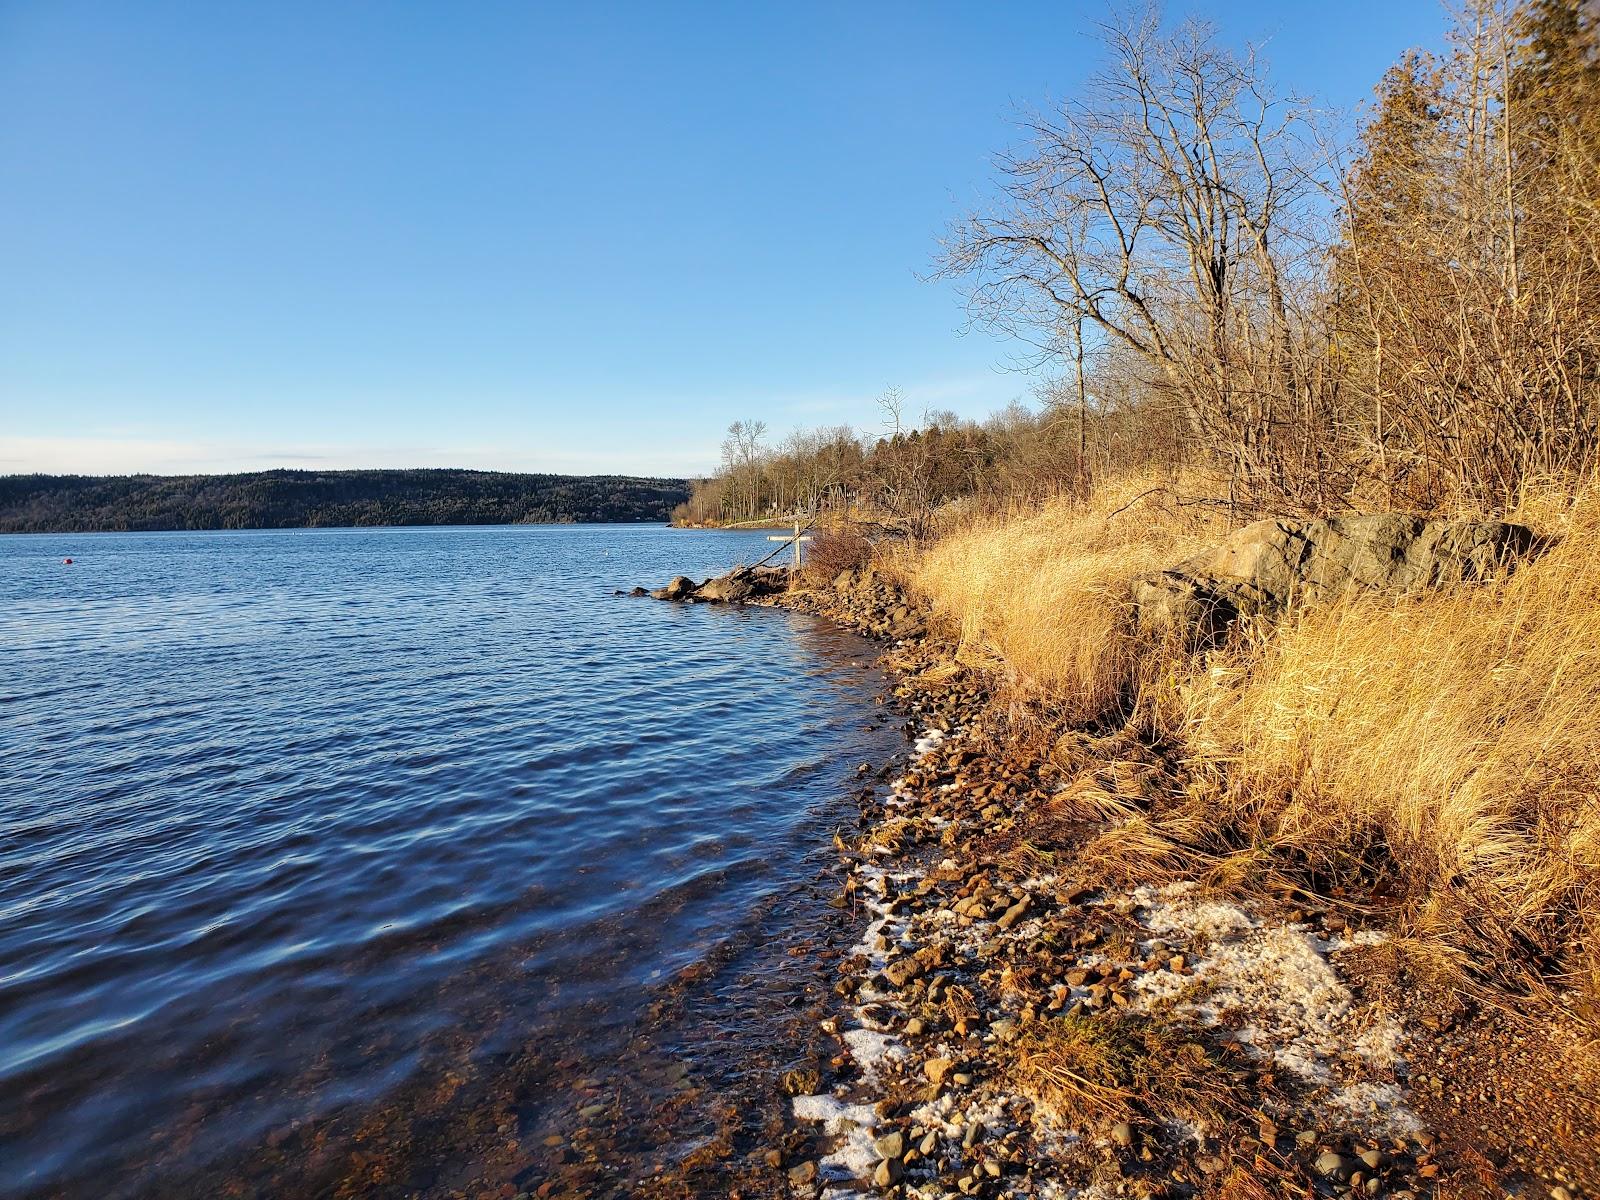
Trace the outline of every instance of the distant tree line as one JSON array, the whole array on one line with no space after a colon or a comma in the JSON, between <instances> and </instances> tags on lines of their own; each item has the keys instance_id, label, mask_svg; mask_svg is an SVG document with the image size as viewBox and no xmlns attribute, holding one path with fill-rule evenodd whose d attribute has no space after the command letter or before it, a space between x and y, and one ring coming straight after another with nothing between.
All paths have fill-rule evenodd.
<instances>
[{"instance_id":1,"label":"distant tree line","mask_svg":"<svg viewBox=\"0 0 1600 1200\"><path fill-rule=\"evenodd\" d=\"M663 521L689 494L687 481L617 476L573 476L438 469L324 471L278 470L246 474L174 476L0 476L0 532L197 530L367 526Z\"/></svg>"},{"instance_id":2,"label":"distant tree line","mask_svg":"<svg viewBox=\"0 0 1600 1200\"><path fill-rule=\"evenodd\" d=\"M945 411L927 411L913 422L903 416L904 393L892 387L877 399L886 416L886 432L874 437L845 426L797 431L771 445L764 423L758 420L735 421L724 444L722 467L716 475L692 482L692 495L672 513L675 522L688 525L720 525L759 522L828 511L869 514L919 533L934 509L964 498L1008 499L1087 489L1092 474L1112 461L1132 466L1160 453L1141 441L1150 424L1135 425L1125 413L1097 409L1085 416L1053 392L1039 409L1015 403L979 422Z\"/></svg>"},{"instance_id":3,"label":"distant tree line","mask_svg":"<svg viewBox=\"0 0 1600 1200\"><path fill-rule=\"evenodd\" d=\"M1253 53L1230 50L1206 24L1165 25L1152 9L1104 26L1105 66L1066 102L1026 117L1026 138L1001 157L991 194L949 231L939 273L964 287L975 323L1015 335L1052 379L1035 410L1013 410L979 424L928 413L908 429L890 392L884 437L860 439L849 430L823 430L767 446L759 421L734 426L718 477L699 485L679 519L730 521L845 502L870 504L914 526L931 505L967 495L1086 491L1097 477L1136 468L1202 468L1221 500L1240 512L1325 511L1347 506L1506 508L1530 480L1585 477L1600 469L1600 9L1597 0L1468 0L1452 14L1442 54L1409 53L1386 74L1360 124L1339 129L1312 105L1276 88Z\"/></svg>"}]
</instances>

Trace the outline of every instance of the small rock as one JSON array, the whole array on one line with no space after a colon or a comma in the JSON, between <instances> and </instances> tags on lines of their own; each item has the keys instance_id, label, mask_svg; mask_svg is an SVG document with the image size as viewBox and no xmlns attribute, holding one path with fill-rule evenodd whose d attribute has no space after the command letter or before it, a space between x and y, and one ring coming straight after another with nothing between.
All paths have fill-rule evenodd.
<instances>
[{"instance_id":1,"label":"small rock","mask_svg":"<svg viewBox=\"0 0 1600 1200\"><path fill-rule=\"evenodd\" d=\"M678 576L673 579L664 587L655 590L649 593L653 598L674 601L687 599L695 593L696 589L694 582L686 577Z\"/></svg>"},{"instance_id":2,"label":"small rock","mask_svg":"<svg viewBox=\"0 0 1600 1200\"><path fill-rule=\"evenodd\" d=\"M881 1159L891 1159L900 1158L904 1155L906 1139L903 1133L899 1131L894 1131L876 1140L874 1144L875 1150Z\"/></svg>"},{"instance_id":3,"label":"small rock","mask_svg":"<svg viewBox=\"0 0 1600 1200\"><path fill-rule=\"evenodd\" d=\"M807 1185L816 1179L818 1171L817 1162L808 1160L790 1168L787 1173L790 1183L795 1186L800 1187Z\"/></svg>"},{"instance_id":4,"label":"small rock","mask_svg":"<svg viewBox=\"0 0 1600 1200\"><path fill-rule=\"evenodd\" d=\"M921 961L913 957L906 957L893 962L884 968L883 975L895 988L902 988L913 979L922 974L925 969Z\"/></svg>"},{"instance_id":5,"label":"small rock","mask_svg":"<svg viewBox=\"0 0 1600 1200\"><path fill-rule=\"evenodd\" d=\"M1029 907L1029 897L1024 897L1006 909L997 922L1000 928L1009 930L1023 918Z\"/></svg>"},{"instance_id":6,"label":"small rock","mask_svg":"<svg viewBox=\"0 0 1600 1200\"><path fill-rule=\"evenodd\" d=\"M1314 1168L1319 1175L1344 1180L1348 1178L1354 1167L1354 1161L1342 1155L1331 1151L1324 1153L1318 1157L1314 1164Z\"/></svg>"},{"instance_id":7,"label":"small rock","mask_svg":"<svg viewBox=\"0 0 1600 1200\"><path fill-rule=\"evenodd\" d=\"M1557 1185L1551 1188L1550 1193L1551 1200L1574 1200L1573 1192L1566 1187L1561 1185Z\"/></svg>"},{"instance_id":8,"label":"small rock","mask_svg":"<svg viewBox=\"0 0 1600 1200\"><path fill-rule=\"evenodd\" d=\"M935 1057L927 1060L923 1065L924 1075L936 1086L942 1086L946 1078L953 1070L955 1066L954 1060L946 1057Z\"/></svg>"},{"instance_id":9,"label":"small rock","mask_svg":"<svg viewBox=\"0 0 1600 1200\"><path fill-rule=\"evenodd\" d=\"M886 1189L893 1186L899 1182L903 1175L903 1165L898 1158L889 1158L879 1163L873 1177L873 1184L880 1189Z\"/></svg>"}]
</instances>

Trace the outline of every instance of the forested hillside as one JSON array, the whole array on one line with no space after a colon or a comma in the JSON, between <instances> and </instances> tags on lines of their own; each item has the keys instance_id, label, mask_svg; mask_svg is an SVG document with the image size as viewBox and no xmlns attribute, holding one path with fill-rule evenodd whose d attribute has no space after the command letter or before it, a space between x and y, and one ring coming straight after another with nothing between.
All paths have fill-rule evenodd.
<instances>
[{"instance_id":1,"label":"forested hillside","mask_svg":"<svg viewBox=\"0 0 1600 1200\"><path fill-rule=\"evenodd\" d=\"M687 481L616 476L588 477L440 469L324 471L278 470L248 474L175 476L0 476L0 532L238 529L359 526L661 521L688 495Z\"/></svg>"}]
</instances>

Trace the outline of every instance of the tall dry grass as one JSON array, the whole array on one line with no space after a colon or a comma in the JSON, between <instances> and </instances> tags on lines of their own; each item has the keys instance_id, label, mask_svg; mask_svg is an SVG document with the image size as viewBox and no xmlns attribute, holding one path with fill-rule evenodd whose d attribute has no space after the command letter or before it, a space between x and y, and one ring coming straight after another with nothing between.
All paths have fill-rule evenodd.
<instances>
[{"instance_id":1,"label":"tall dry grass","mask_svg":"<svg viewBox=\"0 0 1600 1200\"><path fill-rule=\"evenodd\" d=\"M1201 764L1223 768L1228 819L1258 826L1274 843L1316 860L1373 834L1380 838L1412 902L1414 934L1501 951L1519 950L1594 976L1594 936L1600 933L1600 496L1591 493L1559 515L1558 540L1550 551L1500 582L1465 586L1406 602L1367 597L1304 613L1232 663L1192 677L1184 739Z\"/></svg>"},{"instance_id":2,"label":"tall dry grass","mask_svg":"<svg viewBox=\"0 0 1600 1200\"><path fill-rule=\"evenodd\" d=\"M1087 505L1064 498L1033 509L974 517L901 565L905 575L936 611L958 626L962 653L969 659L997 664L1020 695L1050 698L1067 721L1093 720L1136 697L1142 677L1151 669L1155 648L1134 629L1127 581L1135 574L1165 567L1201 549L1221 531L1218 521L1202 506L1183 506L1176 485L1155 478L1132 478L1101 488Z\"/></svg>"},{"instance_id":3,"label":"tall dry grass","mask_svg":"<svg viewBox=\"0 0 1600 1200\"><path fill-rule=\"evenodd\" d=\"M1132 626L1127 586L1130 575L1176 563L1222 535L1218 524L1156 495L1128 504L1154 484L1138 479L1104 491L1087 507L1062 504L971 522L902 565L912 583L959 627L963 646L998 661L1003 679L1074 724L1118 714L1156 714L1153 732L1168 739L1190 764L1190 803L1142 821L1148 838L1204 844L1208 851L1331 870L1357 856L1407 901L1404 932L1453 956L1499 957L1487 967L1572 974L1600 992L1600 491L1533 496L1520 513L1556 539L1552 549L1506 578L1402 601L1369 595L1305 611L1273 630L1200 659L1150 642Z\"/></svg>"}]
</instances>

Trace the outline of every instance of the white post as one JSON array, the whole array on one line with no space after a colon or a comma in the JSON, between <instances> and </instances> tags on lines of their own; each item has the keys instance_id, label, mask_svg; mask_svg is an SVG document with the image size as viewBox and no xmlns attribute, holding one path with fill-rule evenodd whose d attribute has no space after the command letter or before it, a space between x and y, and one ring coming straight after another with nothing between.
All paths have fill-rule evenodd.
<instances>
[{"instance_id":1,"label":"white post","mask_svg":"<svg viewBox=\"0 0 1600 1200\"><path fill-rule=\"evenodd\" d=\"M802 536L800 522L796 519L793 534L788 536L775 535L769 536L767 540L773 542L793 542L794 552L791 570L798 573L802 566L802 543L812 539L808 536Z\"/></svg>"}]
</instances>

